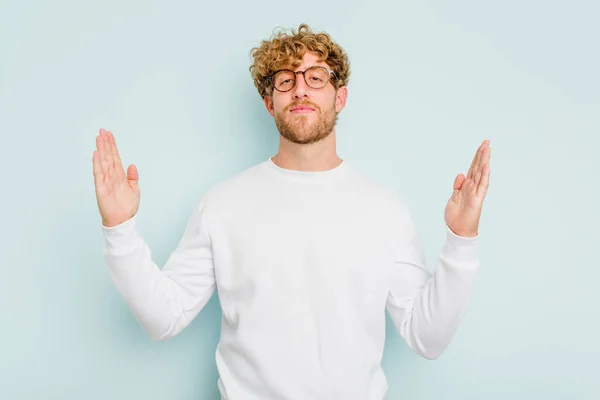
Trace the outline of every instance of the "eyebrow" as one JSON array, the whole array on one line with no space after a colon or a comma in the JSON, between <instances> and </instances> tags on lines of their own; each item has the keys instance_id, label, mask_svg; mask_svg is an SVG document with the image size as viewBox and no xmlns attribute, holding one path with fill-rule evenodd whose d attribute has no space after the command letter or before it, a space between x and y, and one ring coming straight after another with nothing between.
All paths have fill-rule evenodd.
<instances>
[{"instance_id":1,"label":"eyebrow","mask_svg":"<svg viewBox=\"0 0 600 400\"><path fill-rule=\"evenodd\" d=\"M324 64L323 65L319 64L313 64L308 66L307 65L304 69L300 69L300 66L296 68L299 70L305 70L312 67L323 67L329 69L331 68ZM285 69L293 71L295 70L290 67L285 67L287 68L282 68L280 69Z\"/></svg>"}]
</instances>

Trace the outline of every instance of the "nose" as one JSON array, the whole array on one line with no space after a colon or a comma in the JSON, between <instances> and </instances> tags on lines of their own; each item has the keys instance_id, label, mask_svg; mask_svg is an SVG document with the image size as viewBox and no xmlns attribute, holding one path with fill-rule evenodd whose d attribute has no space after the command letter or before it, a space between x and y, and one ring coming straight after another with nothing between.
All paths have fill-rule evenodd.
<instances>
[{"instance_id":1,"label":"nose","mask_svg":"<svg viewBox=\"0 0 600 400\"><path fill-rule=\"evenodd\" d=\"M304 97L308 97L309 91L308 85L306 83L303 73L299 72L297 73L296 74L296 83L293 89L293 96L296 100L297 99Z\"/></svg>"}]
</instances>

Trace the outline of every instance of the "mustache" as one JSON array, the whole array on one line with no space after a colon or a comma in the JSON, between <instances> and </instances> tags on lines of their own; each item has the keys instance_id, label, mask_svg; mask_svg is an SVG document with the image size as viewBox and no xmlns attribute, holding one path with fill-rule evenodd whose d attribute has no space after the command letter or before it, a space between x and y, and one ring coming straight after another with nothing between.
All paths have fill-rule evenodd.
<instances>
[{"instance_id":1,"label":"mustache","mask_svg":"<svg viewBox=\"0 0 600 400\"><path fill-rule=\"evenodd\" d=\"M287 111L294 107L303 106L311 107L317 111L320 111L320 107L317 105L313 103L305 101L301 101L303 102L296 102L292 103L285 108L284 111Z\"/></svg>"}]
</instances>

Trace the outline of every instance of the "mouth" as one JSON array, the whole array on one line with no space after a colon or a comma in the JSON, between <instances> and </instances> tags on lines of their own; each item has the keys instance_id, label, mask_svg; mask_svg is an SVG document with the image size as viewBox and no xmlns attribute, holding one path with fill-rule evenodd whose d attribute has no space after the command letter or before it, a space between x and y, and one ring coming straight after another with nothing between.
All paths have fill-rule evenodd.
<instances>
[{"instance_id":1,"label":"mouth","mask_svg":"<svg viewBox=\"0 0 600 400\"><path fill-rule=\"evenodd\" d=\"M292 107L290 110L290 112L295 113L307 113L314 112L315 110L314 108L307 106L295 106L297 107Z\"/></svg>"}]
</instances>

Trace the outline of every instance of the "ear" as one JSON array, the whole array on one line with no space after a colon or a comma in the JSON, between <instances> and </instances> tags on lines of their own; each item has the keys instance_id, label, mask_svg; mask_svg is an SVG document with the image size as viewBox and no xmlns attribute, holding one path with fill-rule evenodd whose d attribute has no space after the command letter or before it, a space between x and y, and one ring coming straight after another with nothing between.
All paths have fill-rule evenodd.
<instances>
[{"instance_id":1,"label":"ear","mask_svg":"<svg viewBox=\"0 0 600 400\"><path fill-rule=\"evenodd\" d=\"M336 94L335 105L335 109L337 113L341 112L341 111L345 106L347 98L348 92L347 88L346 86L342 86L337 90Z\"/></svg>"},{"instance_id":2,"label":"ear","mask_svg":"<svg viewBox=\"0 0 600 400\"><path fill-rule=\"evenodd\" d=\"M269 95L265 96L263 100L266 108L270 115L273 116L274 116L274 112L273 101L272 96L267 96Z\"/></svg>"}]
</instances>

